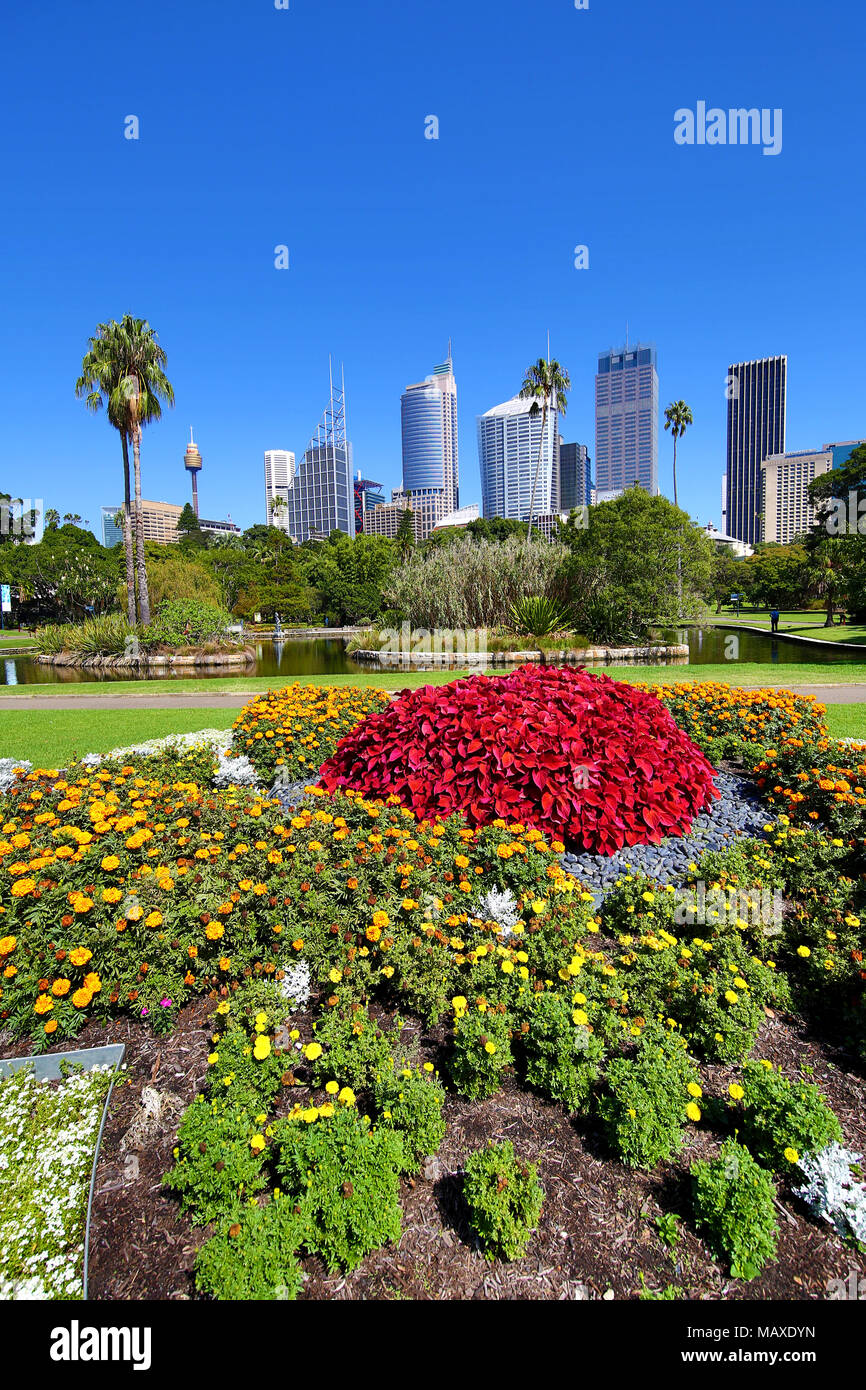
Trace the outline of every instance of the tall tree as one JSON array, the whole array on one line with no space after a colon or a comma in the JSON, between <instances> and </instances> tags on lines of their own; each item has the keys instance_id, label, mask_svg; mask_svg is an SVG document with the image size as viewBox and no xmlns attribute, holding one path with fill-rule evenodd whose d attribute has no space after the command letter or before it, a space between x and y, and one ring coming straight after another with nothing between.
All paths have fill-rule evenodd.
<instances>
[{"instance_id":1,"label":"tall tree","mask_svg":"<svg viewBox=\"0 0 866 1390\"><path fill-rule=\"evenodd\" d=\"M686 428L694 423L690 407L682 399L668 405L665 410L665 430L671 430L673 441L673 479L674 505L678 507L677 473L676 468L678 439L684 435Z\"/></svg>"},{"instance_id":2,"label":"tall tree","mask_svg":"<svg viewBox=\"0 0 866 1390\"><path fill-rule=\"evenodd\" d=\"M127 615L130 622L136 621L136 580L138 596L138 618L145 625L151 618L145 563L143 512L141 506L140 446L142 427L161 416L161 403L174 404L174 391L164 371L166 356L149 324L128 314L120 320L99 325L91 338L75 388L77 396L84 397L88 408L95 411L107 406L108 421L120 433L124 468L124 543L126 563ZM133 446L133 468L135 484L135 555L133 549L129 453L130 440Z\"/></svg>"},{"instance_id":3,"label":"tall tree","mask_svg":"<svg viewBox=\"0 0 866 1390\"><path fill-rule=\"evenodd\" d=\"M555 360L538 359L528 370L519 394L521 398L532 398L531 416L541 413L542 421L537 460L533 481L526 539L527 550L531 541L533 516L547 420L550 410L555 407L563 417L567 410L567 398L565 393L570 389L570 379L566 370Z\"/></svg>"},{"instance_id":4,"label":"tall tree","mask_svg":"<svg viewBox=\"0 0 866 1390\"><path fill-rule=\"evenodd\" d=\"M665 430L671 429L674 447L673 456L673 478L674 506L678 506L677 475L676 470L677 444L678 438L683 436L688 425L693 424L693 416L691 410L683 400L679 400L668 405L665 410ZM682 570L681 559L678 559L677 584L679 617L682 611Z\"/></svg>"}]
</instances>

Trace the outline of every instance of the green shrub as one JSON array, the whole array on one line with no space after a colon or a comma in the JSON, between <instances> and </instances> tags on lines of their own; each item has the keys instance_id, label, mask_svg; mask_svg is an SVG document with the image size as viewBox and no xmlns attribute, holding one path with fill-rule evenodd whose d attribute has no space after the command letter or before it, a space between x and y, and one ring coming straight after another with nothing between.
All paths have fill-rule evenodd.
<instances>
[{"instance_id":1,"label":"green shrub","mask_svg":"<svg viewBox=\"0 0 866 1390\"><path fill-rule=\"evenodd\" d=\"M778 1226L774 1205L775 1189L771 1176L755 1162L748 1150L730 1138L722 1147L718 1158L712 1161L698 1161L692 1165L693 1201L696 1223L716 1257L728 1261L733 1277L749 1280L755 1277L767 1261L775 1257Z\"/></svg>"},{"instance_id":2,"label":"green shrub","mask_svg":"<svg viewBox=\"0 0 866 1390\"><path fill-rule=\"evenodd\" d=\"M526 596L520 598L510 606L509 619L516 633L542 637L566 630L570 624L569 616L563 607L546 596Z\"/></svg>"},{"instance_id":3,"label":"green shrub","mask_svg":"<svg viewBox=\"0 0 866 1390\"><path fill-rule=\"evenodd\" d=\"M164 645L173 647L196 646L213 639L222 637L227 626L232 623L232 616L224 609L195 599L174 599L162 601L150 625L142 634L142 641L149 646Z\"/></svg>"},{"instance_id":4,"label":"green shrub","mask_svg":"<svg viewBox=\"0 0 866 1390\"><path fill-rule=\"evenodd\" d=\"M283 1195L301 1205L305 1225L304 1246L322 1257L329 1270L355 1268L368 1252L401 1237L401 1210L398 1199L399 1173L405 1162L404 1144L399 1134L381 1127L371 1131L369 1119L350 1105L307 1124L303 1116L279 1122L273 1129L279 1153L277 1168L282 1180Z\"/></svg>"},{"instance_id":5,"label":"green shrub","mask_svg":"<svg viewBox=\"0 0 866 1390\"><path fill-rule=\"evenodd\" d=\"M240 1200L265 1187L261 1157L249 1146L256 1129L254 1109L217 1098L211 1101L200 1094L186 1110L180 1125L174 1167L162 1178L165 1185L180 1196L182 1209L190 1215L195 1224L203 1225L222 1216L227 1209L234 1210Z\"/></svg>"},{"instance_id":6,"label":"green shrub","mask_svg":"<svg viewBox=\"0 0 866 1390\"><path fill-rule=\"evenodd\" d=\"M598 1098L598 1110L610 1147L627 1166L650 1169L660 1161L668 1159L681 1147L689 1107L693 1105L700 1118L698 1077L682 1039L657 1025L648 1025L641 1037L633 1059L618 1058L608 1066L604 1093Z\"/></svg>"},{"instance_id":7,"label":"green shrub","mask_svg":"<svg viewBox=\"0 0 866 1390\"><path fill-rule=\"evenodd\" d=\"M213 1050L209 1055L208 1086L212 1095L221 1096L234 1105L245 1104L265 1109L280 1088L282 1076L285 1070L285 1059L275 1052L263 1026L251 1036L246 1026L232 1022L229 1014L227 1030L213 1043ZM266 1043L269 1050L266 1056L259 1056ZM256 1044L261 1033L262 1043ZM266 1016L263 1012L260 1016L263 1022Z\"/></svg>"},{"instance_id":8,"label":"green shrub","mask_svg":"<svg viewBox=\"0 0 866 1390\"><path fill-rule=\"evenodd\" d=\"M320 1085L332 1079L357 1091L372 1087L376 1075L387 1071L392 1060L391 1042L362 1005L356 1003L345 1009L333 1008L320 1019L315 1028L316 1041L326 1050L312 1062L314 1084ZM398 1020L397 1032L401 1026Z\"/></svg>"},{"instance_id":9,"label":"green shrub","mask_svg":"<svg viewBox=\"0 0 866 1390\"><path fill-rule=\"evenodd\" d=\"M483 1246L486 1258L492 1262L497 1256L507 1260L519 1259L525 1254L531 1234L538 1223L545 1195L537 1177L537 1165L516 1158L511 1142L491 1143L471 1154L465 1166L464 1193L468 1208L470 1224Z\"/></svg>"},{"instance_id":10,"label":"green shrub","mask_svg":"<svg viewBox=\"0 0 866 1390\"><path fill-rule=\"evenodd\" d=\"M835 1141L841 1144L843 1136L839 1121L816 1087L801 1078L792 1083L771 1065L756 1061L746 1062L743 1074L741 1110L742 1139L759 1163L774 1171L787 1171L803 1155L821 1150Z\"/></svg>"},{"instance_id":11,"label":"green shrub","mask_svg":"<svg viewBox=\"0 0 866 1390\"><path fill-rule=\"evenodd\" d=\"M454 1045L448 1064L452 1079L459 1093L473 1100L489 1098L501 1087L503 1071L513 1060L510 1042L510 1022L507 1014L488 1008L482 1012L475 1007L471 1007L455 1018Z\"/></svg>"},{"instance_id":12,"label":"green shrub","mask_svg":"<svg viewBox=\"0 0 866 1390\"><path fill-rule=\"evenodd\" d=\"M604 1056L604 1045L585 1025L575 1020L576 1009L560 994L544 993L535 996L524 1041L526 1052L526 1078L529 1083L552 1100L562 1103L571 1112L584 1112L599 1074L598 1064Z\"/></svg>"},{"instance_id":13,"label":"green shrub","mask_svg":"<svg viewBox=\"0 0 866 1390\"><path fill-rule=\"evenodd\" d=\"M373 1089L379 1127L390 1129L402 1137L405 1153L404 1170L412 1174L419 1170L421 1159L438 1151L447 1129L442 1113L446 1092L436 1077L419 1068L414 1071L408 1066L390 1068L375 1080Z\"/></svg>"},{"instance_id":14,"label":"green shrub","mask_svg":"<svg viewBox=\"0 0 866 1390\"><path fill-rule=\"evenodd\" d=\"M196 1287L220 1301L253 1301L294 1300L303 1288L303 1276L296 1253L304 1233L303 1221L296 1215L292 1203L281 1197L261 1206L246 1206L223 1219L217 1232L199 1250L195 1264Z\"/></svg>"}]
</instances>

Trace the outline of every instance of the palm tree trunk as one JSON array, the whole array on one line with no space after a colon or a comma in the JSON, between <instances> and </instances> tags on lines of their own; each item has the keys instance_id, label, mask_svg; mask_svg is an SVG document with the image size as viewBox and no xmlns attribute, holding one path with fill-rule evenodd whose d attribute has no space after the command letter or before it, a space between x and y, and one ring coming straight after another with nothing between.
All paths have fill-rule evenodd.
<instances>
[{"instance_id":1,"label":"palm tree trunk","mask_svg":"<svg viewBox=\"0 0 866 1390\"><path fill-rule=\"evenodd\" d=\"M147 583L144 544L143 512L141 502L140 451L141 426L137 424L133 436L133 461L135 498L136 576L137 574L139 619L143 626L150 623L150 607Z\"/></svg>"},{"instance_id":2,"label":"palm tree trunk","mask_svg":"<svg viewBox=\"0 0 866 1390\"><path fill-rule=\"evenodd\" d=\"M677 437L674 433L673 442L673 480L674 502L675 507L678 506L677 485L676 460L677 450Z\"/></svg>"},{"instance_id":3,"label":"palm tree trunk","mask_svg":"<svg viewBox=\"0 0 866 1390\"><path fill-rule=\"evenodd\" d=\"M127 621L134 626L136 619L135 578L131 510L130 473L127 432L121 431L124 473L124 493L123 528L127 598Z\"/></svg>"},{"instance_id":4,"label":"palm tree trunk","mask_svg":"<svg viewBox=\"0 0 866 1390\"><path fill-rule=\"evenodd\" d=\"M531 531L537 485L540 469L546 424L547 412L547 398L545 395L542 416L542 427L539 444L538 455L531 496L526 546L528 552L531 539Z\"/></svg>"}]
</instances>

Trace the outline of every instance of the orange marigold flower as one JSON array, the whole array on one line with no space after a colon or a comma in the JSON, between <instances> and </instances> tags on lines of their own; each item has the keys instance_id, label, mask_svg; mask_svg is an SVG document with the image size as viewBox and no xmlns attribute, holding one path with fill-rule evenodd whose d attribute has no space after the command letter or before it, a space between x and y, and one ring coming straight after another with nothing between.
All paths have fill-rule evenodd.
<instances>
[{"instance_id":1,"label":"orange marigold flower","mask_svg":"<svg viewBox=\"0 0 866 1390\"><path fill-rule=\"evenodd\" d=\"M69 957L71 964L77 967L83 966L91 959L92 953L87 947L79 947L72 950Z\"/></svg>"},{"instance_id":2,"label":"orange marigold flower","mask_svg":"<svg viewBox=\"0 0 866 1390\"><path fill-rule=\"evenodd\" d=\"M54 1006L53 1000L47 994L40 994L35 1003L34 1010L38 1016L52 1010Z\"/></svg>"},{"instance_id":3,"label":"orange marigold flower","mask_svg":"<svg viewBox=\"0 0 866 1390\"><path fill-rule=\"evenodd\" d=\"M71 987L71 982L65 978L56 979L51 987L52 994L59 998L65 996L69 991Z\"/></svg>"},{"instance_id":4,"label":"orange marigold flower","mask_svg":"<svg viewBox=\"0 0 866 1390\"><path fill-rule=\"evenodd\" d=\"M76 991L72 996L72 1002L75 1007L80 1010L85 1008L90 1004L92 996L89 990L82 988Z\"/></svg>"}]
</instances>

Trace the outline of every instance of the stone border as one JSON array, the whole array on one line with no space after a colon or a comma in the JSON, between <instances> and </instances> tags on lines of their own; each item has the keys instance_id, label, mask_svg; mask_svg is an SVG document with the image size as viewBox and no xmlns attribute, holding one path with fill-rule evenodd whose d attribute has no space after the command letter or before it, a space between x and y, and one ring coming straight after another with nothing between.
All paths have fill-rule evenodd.
<instances>
[{"instance_id":1,"label":"stone border","mask_svg":"<svg viewBox=\"0 0 866 1390\"><path fill-rule=\"evenodd\" d=\"M611 648L599 647L543 652L539 650L503 652L441 652L427 651L396 653L359 649L348 653L349 659L378 666L382 669L400 669L408 666L421 665L432 668L458 669L467 666L477 667L515 665L528 662L544 665L609 664L620 661L631 661L637 664L656 664L660 661L688 662L689 645L680 645Z\"/></svg>"},{"instance_id":2,"label":"stone border","mask_svg":"<svg viewBox=\"0 0 866 1390\"><path fill-rule=\"evenodd\" d=\"M125 669L136 670L141 668L163 670L178 667L245 666L256 663L257 657L252 648L246 646L241 652L182 655L153 654L134 658L123 655L111 656L80 656L74 653L36 654L34 659L39 663L63 667Z\"/></svg>"}]
</instances>

